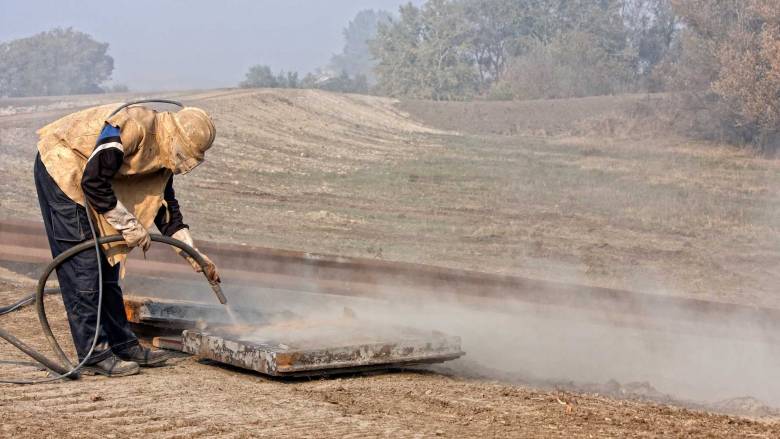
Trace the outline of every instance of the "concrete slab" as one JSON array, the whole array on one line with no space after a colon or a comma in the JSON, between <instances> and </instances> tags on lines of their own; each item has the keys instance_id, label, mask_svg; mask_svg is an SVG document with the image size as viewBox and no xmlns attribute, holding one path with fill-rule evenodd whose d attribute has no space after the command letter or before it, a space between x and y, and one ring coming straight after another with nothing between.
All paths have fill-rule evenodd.
<instances>
[{"instance_id":1,"label":"concrete slab","mask_svg":"<svg viewBox=\"0 0 780 439\"><path fill-rule=\"evenodd\" d=\"M463 355L460 338L435 331L425 331L407 327L384 325L358 318L347 308L336 318L305 318L290 312L262 312L252 309L237 309L233 317L221 306L183 301L165 300L134 296L126 296L125 307L128 318L140 333L154 337L153 344L157 347L181 351L207 359L273 376L315 376L369 370L388 369L421 364L437 363L455 359Z\"/></svg>"},{"instance_id":2,"label":"concrete slab","mask_svg":"<svg viewBox=\"0 0 780 439\"><path fill-rule=\"evenodd\" d=\"M360 323L349 327L342 325L336 330L329 324L309 326L304 333L294 330L282 335L272 328L260 328L253 333L242 335L221 334L194 330L184 330L182 339L184 352L208 359L273 376L312 376L380 369L388 369L421 364L438 363L462 357L460 338L435 332L419 331L407 328L394 328L394 335L383 333L393 329L385 328L380 332L373 333ZM314 336L317 326L323 330L321 335ZM338 332L340 336L332 337Z\"/></svg>"}]
</instances>

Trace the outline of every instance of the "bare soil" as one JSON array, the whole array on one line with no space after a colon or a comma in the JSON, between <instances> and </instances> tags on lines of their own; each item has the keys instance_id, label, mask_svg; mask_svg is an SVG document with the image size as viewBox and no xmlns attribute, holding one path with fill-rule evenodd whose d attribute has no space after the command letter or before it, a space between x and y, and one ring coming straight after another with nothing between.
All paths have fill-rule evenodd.
<instances>
[{"instance_id":1,"label":"bare soil","mask_svg":"<svg viewBox=\"0 0 780 439\"><path fill-rule=\"evenodd\" d=\"M219 136L207 162L192 174L176 180L177 193L196 238L274 247L434 264L737 303L779 307L780 274L780 163L728 146L697 142L655 130L651 136L627 116L644 97L635 96L534 103L399 103L385 99L304 91L221 90L167 95L207 109L215 118ZM442 437L612 436L779 437L777 421L760 421L604 396L602 390L581 387L573 393L498 383L465 374L411 371L316 381L281 382L181 358L174 365L120 380L98 378L34 387L1 386L0 395L0 436L152 435L162 437L349 436ZM0 218L40 220L31 179L37 127L81 107L139 97L135 95L0 101ZM43 348L31 310L2 318L2 326ZM1 304L21 295L31 281L2 272ZM67 340L68 332L58 299L51 300L55 331ZM0 375L41 375L26 366L0 365ZM22 359L11 347L1 344L0 360Z\"/></svg>"},{"instance_id":2,"label":"bare soil","mask_svg":"<svg viewBox=\"0 0 780 439\"><path fill-rule=\"evenodd\" d=\"M196 437L449 437L768 437L780 436L780 423L707 413L672 406L612 399L598 394L535 390L531 388L420 370L411 370L382 374L370 374L318 380L279 381L227 367L199 362L192 358L178 358L167 367L143 370L141 375L124 378L85 377L79 381L33 386L0 385L0 437L75 437L94 436L121 438L131 436L171 438ZM3 318L3 327L43 350L45 345L32 308ZM42 372L9 362L27 360L6 343L0 346L1 376L43 377ZM52 298L47 303L55 332L64 335L63 342L67 345L67 328L60 299ZM22 292L20 281L0 283L0 304L8 304Z\"/></svg>"}]
</instances>

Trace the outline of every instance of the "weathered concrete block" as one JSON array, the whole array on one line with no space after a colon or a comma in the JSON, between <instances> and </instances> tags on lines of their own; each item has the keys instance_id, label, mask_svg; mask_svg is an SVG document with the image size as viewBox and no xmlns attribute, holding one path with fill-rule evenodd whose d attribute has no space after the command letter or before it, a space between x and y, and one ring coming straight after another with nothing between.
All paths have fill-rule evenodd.
<instances>
[{"instance_id":1,"label":"weathered concrete block","mask_svg":"<svg viewBox=\"0 0 780 439\"><path fill-rule=\"evenodd\" d=\"M183 334L183 351L200 357L274 376L308 376L376 369L385 369L420 364L444 362L462 356L460 338L429 331L418 331L406 328L398 328L396 336L380 335L373 336L365 328L360 329L356 326L351 329L343 328L345 335L334 339L326 335L334 333L329 327L321 338L303 336L293 330L288 336L262 340L262 327L257 332L245 336L224 334L217 334L195 330L186 330Z\"/></svg>"}]
</instances>

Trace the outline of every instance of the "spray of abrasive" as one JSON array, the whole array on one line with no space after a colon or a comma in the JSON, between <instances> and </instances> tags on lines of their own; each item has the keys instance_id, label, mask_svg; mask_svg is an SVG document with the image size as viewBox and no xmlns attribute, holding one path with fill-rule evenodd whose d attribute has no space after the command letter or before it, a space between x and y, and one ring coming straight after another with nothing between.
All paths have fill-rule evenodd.
<instances>
[{"instance_id":1,"label":"spray of abrasive","mask_svg":"<svg viewBox=\"0 0 780 439\"><path fill-rule=\"evenodd\" d=\"M225 304L225 308L231 324L234 326L238 326L243 324L243 321L241 320L236 312L230 304Z\"/></svg>"}]
</instances>

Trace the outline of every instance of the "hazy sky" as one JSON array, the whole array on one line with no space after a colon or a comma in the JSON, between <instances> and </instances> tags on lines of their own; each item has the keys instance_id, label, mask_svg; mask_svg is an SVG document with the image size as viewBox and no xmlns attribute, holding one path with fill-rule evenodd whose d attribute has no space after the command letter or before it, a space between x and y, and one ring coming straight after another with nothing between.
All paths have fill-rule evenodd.
<instances>
[{"instance_id":1,"label":"hazy sky","mask_svg":"<svg viewBox=\"0 0 780 439\"><path fill-rule=\"evenodd\" d=\"M360 9L383 9L395 12L400 4L408 3L408 0L187 0L84 1L66 0L0 0L0 41L23 37L56 27L71 27L90 34L98 40L110 44L109 54L115 58L114 83L126 84L135 90L150 90L234 86L242 79L248 67L255 64L269 64L275 69L296 70L303 74L327 63L333 53L339 52L343 44L342 30Z\"/></svg>"}]
</instances>

